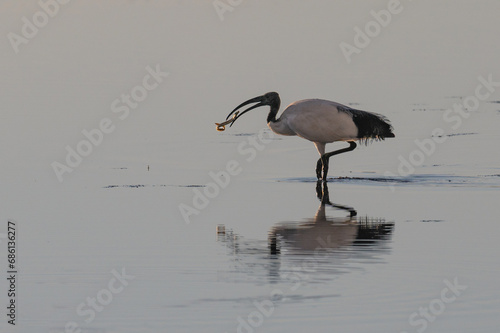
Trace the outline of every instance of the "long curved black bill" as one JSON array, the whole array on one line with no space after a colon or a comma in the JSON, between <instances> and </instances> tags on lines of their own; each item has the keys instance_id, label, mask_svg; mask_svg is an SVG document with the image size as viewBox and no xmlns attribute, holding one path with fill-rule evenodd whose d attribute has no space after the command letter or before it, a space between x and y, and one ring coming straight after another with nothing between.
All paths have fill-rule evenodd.
<instances>
[{"instance_id":1,"label":"long curved black bill","mask_svg":"<svg viewBox=\"0 0 500 333\"><path fill-rule=\"evenodd\" d=\"M242 115L247 112L253 109L267 104L263 102L263 96L259 96L246 101L237 106L226 118L227 121L238 109L239 109L246 105L253 103L259 102L261 102L237 114L230 125L230 128L234 122Z\"/></svg>"}]
</instances>

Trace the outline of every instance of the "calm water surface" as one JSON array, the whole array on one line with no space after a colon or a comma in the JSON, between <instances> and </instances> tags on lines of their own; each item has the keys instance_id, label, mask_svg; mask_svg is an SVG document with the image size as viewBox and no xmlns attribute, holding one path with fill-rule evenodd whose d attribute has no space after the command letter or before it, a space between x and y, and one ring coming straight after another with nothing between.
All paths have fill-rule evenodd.
<instances>
[{"instance_id":1,"label":"calm water surface","mask_svg":"<svg viewBox=\"0 0 500 333\"><path fill-rule=\"evenodd\" d=\"M118 332L378 332L497 332L500 325L499 255L500 163L498 152L500 120L500 91L497 85L479 90L490 95L452 122L448 111L474 94L482 76L499 83L498 1L401 1L403 10L348 63L338 45L354 42L355 30L373 20L372 12L386 9L388 1L353 2L278 0L271 2L243 1L220 20L212 1L110 1L105 2L73 1L65 5L15 52L8 37L11 33L22 34L24 21L44 17L39 2L4 1L0 6L2 53L0 64L0 123L2 163L0 177L0 268L7 271L5 235L8 221L17 222L17 326L7 324L7 279L0 280L2 332ZM323 98L386 115L394 125L396 138L364 146L331 159L329 188L316 184L314 169L318 157L313 145L297 137L273 137L265 127L266 109L253 110L224 132L216 132L214 122L221 122L237 104L268 91L279 91L283 107L302 98ZM59 183L51 164L65 161L69 147L74 149L86 138L82 132L98 128L103 119L109 119L115 128ZM144 96L139 96L143 82L154 84L147 68L168 73ZM139 100L125 118L123 96L134 94ZM219 172L232 172L228 182Z\"/></svg>"},{"instance_id":2,"label":"calm water surface","mask_svg":"<svg viewBox=\"0 0 500 333\"><path fill-rule=\"evenodd\" d=\"M71 321L86 331L109 332L161 331L190 332L299 332L313 327L316 332L417 332L420 328L430 332L453 332L460 331L493 332L498 324L497 313L500 308L498 287L499 261L497 253L498 179L484 183L481 177L455 177L436 175L408 177L405 182L393 181L394 191L378 175L361 173L332 180L326 186L310 178L257 177L246 164L247 171L239 175L187 224L182 217L171 213L179 203L191 204L191 199L209 186L210 178L203 184L162 184L160 175L151 175L148 184L130 183L129 170L113 169L108 173L122 173L121 184L108 182L105 176L83 192L61 196L56 200L76 213L72 219L64 218L55 211L43 226L20 224L25 239L20 253L30 253L23 261L22 287L32 302L23 305L22 324L26 331L36 331L36 327L48 327L49 331L60 332ZM128 276L127 285L91 320L88 298L105 297L102 291L113 277L113 269ZM36 253L37 246L43 246L48 250ZM270 174L278 175L280 170L270 170ZM62 240L56 233L67 235Z\"/></svg>"}]
</instances>

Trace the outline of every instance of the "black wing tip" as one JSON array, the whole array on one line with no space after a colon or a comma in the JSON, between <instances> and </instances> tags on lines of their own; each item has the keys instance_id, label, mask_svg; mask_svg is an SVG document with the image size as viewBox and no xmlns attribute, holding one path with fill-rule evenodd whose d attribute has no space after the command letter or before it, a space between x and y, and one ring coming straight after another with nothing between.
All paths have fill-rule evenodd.
<instances>
[{"instance_id":1,"label":"black wing tip","mask_svg":"<svg viewBox=\"0 0 500 333\"><path fill-rule=\"evenodd\" d=\"M367 146L368 145L374 142L380 141L384 141L387 137L388 138L394 137L394 135L392 136L378 136L366 137L362 137L357 139L360 143Z\"/></svg>"},{"instance_id":2,"label":"black wing tip","mask_svg":"<svg viewBox=\"0 0 500 333\"><path fill-rule=\"evenodd\" d=\"M358 140L362 143L366 145L374 141L381 141L386 139L384 138L394 138L393 128L389 120L383 115L377 113L354 109L344 106L342 106L337 109L350 115L358 129Z\"/></svg>"}]
</instances>

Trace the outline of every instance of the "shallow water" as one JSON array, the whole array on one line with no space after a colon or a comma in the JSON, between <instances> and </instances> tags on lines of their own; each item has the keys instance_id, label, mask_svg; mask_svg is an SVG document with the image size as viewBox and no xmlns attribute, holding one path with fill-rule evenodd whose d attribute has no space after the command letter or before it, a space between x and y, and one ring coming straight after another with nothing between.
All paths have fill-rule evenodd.
<instances>
[{"instance_id":1,"label":"shallow water","mask_svg":"<svg viewBox=\"0 0 500 333\"><path fill-rule=\"evenodd\" d=\"M353 39L355 28L371 20L370 11L387 8L387 1L338 3L290 1L243 2L220 21L212 2L183 1L143 2L114 0L99 5L88 2L70 2L15 53L6 38L0 63L2 167L0 183L0 256L7 259L7 221L17 223L17 324L9 326L4 309L0 323L2 332L304 332L495 332L500 324L498 219L500 215L499 92L496 87L477 109L451 122L446 112L475 93L481 77L500 81L497 63L500 47L491 40L496 40L498 3L493 1L404 2L404 10L348 64L338 46ZM396 138L371 144L332 158L328 183L317 183L314 170L318 156L313 144L299 138L274 136L265 126L265 110L252 111L224 132L217 132L213 123L223 121L234 106L256 95L277 89L282 98L282 107L298 99L320 97L386 115L394 125ZM64 163L69 149L76 149L85 137L82 131L100 128L103 119L109 119L115 127L60 182L52 166L53 161ZM158 67L169 74L125 117L126 111L113 109L113 102L142 84L147 72ZM23 15L30 20L41 7L8 1L1 5L2 33L21 32ZM5 310L8 286L5 278L0 285ZM422 16L435 18L422 25ZM332 150L344 144L338 143L327 146Z\"/></svg>"},{"instance_id":2,"label":"shallow water","mask_svg":"<svg viewBox=\"0 0 500 333\"><path fill-rule=\"evenodd\" d=\"M325 187L309 178L267 178L255 173L251 165L196 215L192 215L188 225L176 211L179 203L188 203L200 191L210 187L210 179L204 184L163 184L159 175L150 176L145 186L129 185L139 174L120 169L109 173L121 173L121 185L108 186L108 176L88 173L90 186L82 190L77 182L71 195L65 192L38 202L20 220L22 279L23 310L20 322L24 331L36 331L40 326L54 332L64 331L64 326L71 320L84 330L101 332L170 331L244 332L253 330L267 332L298 331L313 327L315 331L343 331L410 332L425 328L437 332L468 331L491 332L497 327L499 259L497 253L498 182L492 181L486 186L482 177L452 177L439 174L409 177L408 182L394 182L394 190L376 176L365 177L361 174L339 179L333 178ZM135 277L90 323L85 322L89 315L78 315L76 309L90 297L96 298L113 277L112 269ZM445 291L446 303L440 300L449 283L460 286L455 294ZM47 213L45 208L51 200L64 210ZM420 308L430 308L428 318L418 313ZM92 184L98 178L101 185ZM41 223L22 222L36 220Z\"/></svg>"}]
</instances>

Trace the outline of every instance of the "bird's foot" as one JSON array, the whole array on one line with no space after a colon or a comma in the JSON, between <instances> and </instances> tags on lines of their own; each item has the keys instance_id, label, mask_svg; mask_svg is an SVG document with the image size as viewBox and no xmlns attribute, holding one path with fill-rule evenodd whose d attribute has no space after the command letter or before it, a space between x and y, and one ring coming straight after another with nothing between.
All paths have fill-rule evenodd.
<instances>
[{"instance_id":1,"label":"bird's foot","mask_svg":"<svg viewBox=\"0 0 500 333\"><path fill-rule=\"evenodd\" d=\"M323 170L323 175L322 179L324 183L325 181L325 184L328 180L327 174L328 170Z\"/></svg>"},{"instance_id":2,"label":"bird's foot","mask_svg":"<svg viewBox=\"0 0 500 333\"><path fill-rule=\"evenodd\" d=\"M324 177L318 176L317 179L318 184L320 182L326 183L327 181L327 177Z\"/></svg>"}]
</instances>

